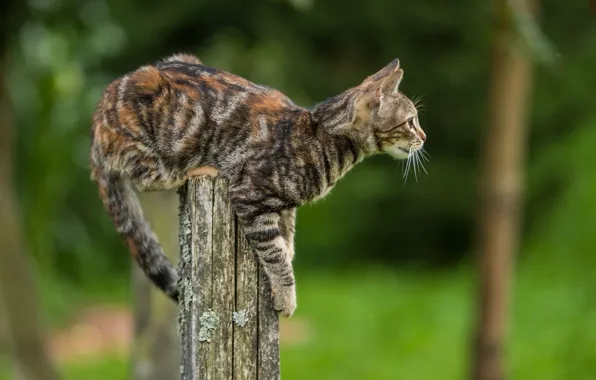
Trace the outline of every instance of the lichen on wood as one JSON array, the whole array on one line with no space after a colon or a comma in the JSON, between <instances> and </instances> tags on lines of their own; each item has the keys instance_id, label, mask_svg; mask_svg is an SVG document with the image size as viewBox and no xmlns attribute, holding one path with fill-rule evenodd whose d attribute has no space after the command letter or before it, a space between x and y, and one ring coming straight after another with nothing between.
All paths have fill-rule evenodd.
<instances>
[{"instance_id":1,"label":"lichen on wood","mask_svg":"<svg viewBox=\"0 0 596 380\"><path fill-rule=\"evenodd\" d=\"M216 330L218 326L220 321L218 315L211 310L208 310L201 315L199 319L200 328L199 331L198 340L201 342L211 342L212 334Z\"/></svg>"},{"instance_id":2,"label":"lichen on wood","mask_svg":"<svg viewBox=\"0 0 596 380\"><path fill-rule=\"evenodd\" d=\"M236 311L234 312L232 317L233 321L236 325L240 327L244 327L248 321L249 319L248 312L245 310L241 310L237 312Z\"/></svg>"}]
</instances>

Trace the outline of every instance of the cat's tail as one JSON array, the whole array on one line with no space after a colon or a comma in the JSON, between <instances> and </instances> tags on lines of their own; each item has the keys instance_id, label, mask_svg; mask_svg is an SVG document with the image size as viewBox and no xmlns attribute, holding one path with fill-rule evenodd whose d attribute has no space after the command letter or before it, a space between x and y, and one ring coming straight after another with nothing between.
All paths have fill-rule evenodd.
<instances>
[{"instance_id":1,"label":"cat's tail","mask_svg":"<svg viewBox=\"0 0 596 380\"><path fill-rule=\"evenodd\" d=\"M178 303L178 276L176 270L166 256L153 231L144 217L138 198L132 188L129 180L117 173L109 173L98 167L94 167L92 177L98 185L100 197L117 230L124 240L131 254L149 279L168 296Z\"/></svg>"}]
</instances>

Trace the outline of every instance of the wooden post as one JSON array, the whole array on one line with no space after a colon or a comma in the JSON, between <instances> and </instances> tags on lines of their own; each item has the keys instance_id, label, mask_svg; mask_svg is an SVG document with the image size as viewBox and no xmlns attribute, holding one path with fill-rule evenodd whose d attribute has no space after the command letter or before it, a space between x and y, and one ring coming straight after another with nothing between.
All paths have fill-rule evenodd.
<instances>
[{"instance_id":1,"label":"wooden post","mask_svg":"<svg viewBox=\"0 0 596 380\"><path fill-rule=\"evenodd\" d=\"M180 257L180 304L179 325L182 348L181 379L186 380L227 379L242 380L273 380L280 379L278 317L272 306L270 288L253 252L250 248L231 209L225 180L219 177L214 178L204 175L192 179L180 191Z\"/></svg>"}]
</instances>

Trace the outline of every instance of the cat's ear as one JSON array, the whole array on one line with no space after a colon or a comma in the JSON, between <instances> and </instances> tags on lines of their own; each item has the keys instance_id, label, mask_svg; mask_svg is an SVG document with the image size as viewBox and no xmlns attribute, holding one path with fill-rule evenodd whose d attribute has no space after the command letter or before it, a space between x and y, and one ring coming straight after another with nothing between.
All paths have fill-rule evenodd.
<instances>
[{"instance_id":1,"label":"cat's ear","mask_svg":"<svg viewBox=\"0 0 596 380\"><path fill-rule=\"evenodd\" d=\"M374 93L374 97L377 102L380 102L383 96L386 95L397 94L399 90L399 86L403 77L404 73L402 69L398 69L383 80L376 84L373 88Z\"/></svg>"},{"instance_id":2,"label":"cat's ear","mask_svg":"<svg viewBox=\"0 0 596 380\"><path fill-rule=\"evenodd\" d=\"M380 107L383 95L388 94L396 93L400 82L403 76L403 70L399 68L399 59L396 58L390 63L376 73L366 78L360 87L359 95L354 100L352 119L352 125L362 122L371 118L374 110Z\"/></svg>"},{"instance_id":3,"label":"cat's ear","mask_svg":"<svg viewBox=\"0 0 596 380\"><path fill-rule=\"evenodd\" d=\"M377 98L373 89L368 91L363 91L358 94L354 101L352 109L352 120L351 124L356 125L360 123L365 123L371 120L375 110L380 106L380 98Z\"/></svg>"},{"instance_id":4,"label":"cat's ear","mask_svg":"<svg viewBox=\"0 0 596 380\"><path fill-rule=\"evenodd\" d=\"M381 92L386 94L397 93L400 84L404 73L402 69L398 69L390 75L384 79L380 87L381 88Z\"/></svg>"},{"instance_id":5,"label":"cat's ear","mask_svg":"<svg viewBox=\"0 0 596 380\"><path fill-rule=\"evenodd\" d=\"M380 70L374 74L366 78L362 83L362 85L369 85L380 81L387 77L396 72L399 68L400 61L396 58L387 65Z\"/></svg>"}]
</instances>

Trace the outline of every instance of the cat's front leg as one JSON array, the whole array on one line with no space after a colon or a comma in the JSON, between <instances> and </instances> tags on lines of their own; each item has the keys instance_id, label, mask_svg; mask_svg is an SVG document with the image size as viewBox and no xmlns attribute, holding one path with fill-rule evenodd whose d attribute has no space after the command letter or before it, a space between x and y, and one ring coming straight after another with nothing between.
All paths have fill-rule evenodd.
<instances>
[{"instance_id":1,"label":"cat's front leg","mask_svg":"<svg viewBox=\"0 0 596 380\"><path fill-rule=\"evenodd\" d=\"M285 241L288 248L288 259L290 262L293 260L295 252L294 249L295 224L296 216L296 207L291 209L281 211L280 225L280 229Z\"/></svg>"},{"instance_id":2,"label":"cat's front leg","mask_svg":"<svg viewBox=\"0 0 596 380\"><path fill-rule=\"evenodd\" d=\"M247 239L253 248L264 270L270 281L273 298L273 302L275 310L279 311L282 316L288 317L292 315L297 305L296 298L295 281L291 262L288 258L289 256L288 247L280 229L280 225L281 213L262 213L252 218L243 218L241 214L239 217L242 222Z\"/></svg>"}]
</instances>

